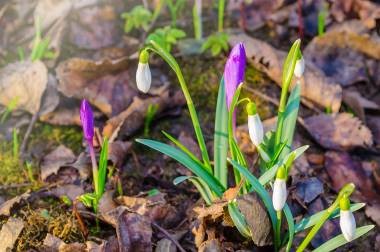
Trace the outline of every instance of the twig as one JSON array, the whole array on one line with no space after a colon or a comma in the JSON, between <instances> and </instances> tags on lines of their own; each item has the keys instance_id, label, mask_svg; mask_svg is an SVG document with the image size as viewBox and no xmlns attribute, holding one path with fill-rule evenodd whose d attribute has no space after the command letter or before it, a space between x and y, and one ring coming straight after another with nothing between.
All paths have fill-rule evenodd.
<instances>
[{"instance_id":1,"label":"twig","mask_svg":"<svg viewBox=\"0 0 380 252\"><path fill-rule=\"evenodd\" d=\"M33 116L29 124L26 132L23 139L20 149L20 157L23 159L24 154L27 142L28 139L32 131L34 125L39 115L39 112L36 112Z\"/></svg>"},{"instance_id":2,"label":"twig","mask_svg":"<svg viewBox=\"0 0 380 252\"><path fill-rule=\"evenodd\" d=\"M168 231L167 231L156 223L154 222L151 223L151 224L164 234L167 238L173 242L181 252L186 252L186 251L178 242L178 241L169 234Z\"/></svg>"}]
</instances>

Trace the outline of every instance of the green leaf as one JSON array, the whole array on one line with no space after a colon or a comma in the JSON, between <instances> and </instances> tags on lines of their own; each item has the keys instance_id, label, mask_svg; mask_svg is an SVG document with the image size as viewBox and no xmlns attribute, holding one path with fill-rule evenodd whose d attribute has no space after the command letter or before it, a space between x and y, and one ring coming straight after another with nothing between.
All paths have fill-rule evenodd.
<instances>
[{"instance_id":1,"label":"green leaf","mask_svg":"<svg viewBox=\"0 0 380 252\"><path fill-rule=\"evenodd\" d=\"M176 160L190 170L195 174L204 180L214 193L220 198L225 190L225 189L214 176L196 162L184 152L174 147L157 141L146 139L136 139L136 141L158 151Z\"/></svg>"},{"instance_id":2,"label":"green leaf","mask_svg":"<svg viewBox=\"0 0 380 252\"><path fill-rule=\"evenodd\" d=\"M272 224L273 230L276 230L277 219L276 215L276 211L274 210L272 201L270 196L263 186L260 183L257 178L244 167L239 164L236 161L229 159L228 160L233 166L236 169L243 175L252 186L253 191L255 191L263 201L269 214Z\"/></svg>"},{"instance_id":3,"label":"green leaf","mask_svg":"<svg viewBox=\"0 0 380 252\"><path fill-rule=\"evenodd\" d=\"M215 121L214 140L214 175L220 182L227 189L227 174L228 174L226 161L227 157L228 147L228 111L226 103L225 88L224 80L222 77L220 84L218 94L216 109Z\"/></svg>"},{"instance_id":4,"label":"green leaf","mask_svg":"<svg viewBox=\"0 0 380 252\"><path fill-rule=\"evenodd\" d=\"M282 152L280 156L280 158L284 156L290 152L292 145L293 139L298 113L300 102L300 84L297 84L293 89L291 93L285 109L283 125L281 138L281 142L286 143L286 147L285 148Z\"/></svg>"},{"instance_id":5,"label":"green leaf","mask_svg":"<svg viewBox=\"0 0 380 252\"><path fill-rule=\"evenodd\" d=\"M218 55L221 51L222 48L220 44L214 44L211 48L211 52L213 57L214 56Z\"/></svg>"},{"instance_id":6,"label":"green leaf","mask_svg":"<svg viewBox=\"0 0 380 252\"><path fill-rule=\"evenodd\" d=\"M294 71L296 63L297 60L299 55L301 42L298 38L293 44L288 54L284 63L283 69L282 80L282 87L286 89L286 91L291 81Z\"/></svg>"},{"instance_id":7,"label":"green leaf","mask_svg":"<svg viewBox=\"0 0 380 252\"><path fill-rule=\"evenodd\" d=\"M92 193L86 193L82 195L80 195L78 199L87 207L93 207L93 203L95 202L96 198L94 194Z\"/></svg>"},{"instance_id":8,"label":"green leaf","mask_svg":"<svg viewBox=\"0 0 380 252\"><path fill-rule=\"evenodd\" d=\"M106 175L108 163L108 139L106 138L104 138L100 155L99 164L99 169L97 175L97 186L98 190L96 193L98 201L101 197L103 195L106 181Z\"/></svg>"},{"instance_id":9,"label":"green leaf","mask_svg":"<svg viewBox=\"0 0 380 252\"><path fill-rule=\"evenodd\" d=\"M297 233L307 229L315 225L321 218L325 213L328 210L323 210L309 217L304 218L299 222L295 225L295 233ZM364 207L365 205L365 203L354 203L356 204L352 204L350 208L351 211L354 212ZM335 218L340 216L340 208L338 208L333 211L329 218L330 219Z\"/></svg>"},{"instance_id":10,"label":"green leaf","mask_svg":"<svg viewBox=\"0 0 380 252\"><path fill-rule=\"evenodd\" d=\"M237 203L233 201L232 201L228 203L228 211L231 218L233 222L238 230L244 237L249 238L251 237L251 232L246 221L244 216L239 210L237 206Z\"/></svg>"},{"instance_id":11,"label":"green leaf","mask_svg":"<svg viewBox=\"0 0 380 252\"><path fill-rule=\"evenodd\" d=\"M289 228L288 235L288 240L286 248L286 252L289 252L291 248L293 241L295 232L295 228L294 219L291 211L288 205L289 204L285 204L283 211L287 221L288 225L288 230Z\"/></svg>"},{"instance_id":12,"label":"green leaf","mask_svg":"<svg viewBox=\"0 0 380 252\"><path fill-rule=\"evenodd\" d=\"M268 170L262 175L260 176L259 181L261 185L265 185L274 178L277 172L278 167L282 165L282 164L286 164L291 155L295 155L294 161L296 159L304 153L309 147L308 145L305 145L294 150L290 153L283 159L281 160L275 165Z\"/></svg>"},{"instance_id":13,"label":"green leaf","mask_svg":"<svg viewBox=\"0 0 380 252\"><path fill-rule=\"evenodd\" d=\"M173 182L174 185L177 185L187 180L188 180L194 184L194 185L200 193L202 197L208 205L211 205L214 197L210 189L206 183L200 178L193 176L179 176L174 179Z\"/></svg>"},{"instance_id":14,"label":"green leaf","mask_svg":"<svg viewBox=\"0 0 380 252\"><path fill-rule=\"evenodd\" d=\"M342 233L339 235L327 241L317 248L312 251L315 252L327 252L335 250L335 249L348 243L345 239ZM375 227L374 225L366 225L368 226L363 226L356 229L356 233L354 239L354 240L362 236L367 233Z\"/></svg>"}]
</instances>

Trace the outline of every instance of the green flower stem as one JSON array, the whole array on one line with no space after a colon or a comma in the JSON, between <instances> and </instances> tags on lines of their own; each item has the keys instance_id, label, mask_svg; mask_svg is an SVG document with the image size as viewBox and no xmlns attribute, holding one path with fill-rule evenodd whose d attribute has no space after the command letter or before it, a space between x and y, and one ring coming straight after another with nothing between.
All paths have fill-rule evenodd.
<instances>
[{"instance_id":1,"label":"green flower stem","mask_svg":"<svg viewBox=\"0 0 380 252\"><path fill-rule=\"evenodd\" d=\"M202 17L198 14L202 14L197 12L198 8L202 8L202 6L198 7L196 2L193 7L193 22L195 38L197 40L201 40L202 38Z\"/></svg>"},{"instance_id":2,"label":"green flower stem","mask_svg":"<svg viewBox=\"0 0 380 252\"><path fill-rule=\"evenodd\" d=\"M277 252L280 248L281 244L281 223L282 215L282 211L276 211L277 221L276 225L275 240L275 249Z\"/></svg>"},{"instance_id":3,"label":"green flower stem","mask_svg":"<svg viewBox=\"0 0 380 252\"><path fill-rule=\"evenodd\" d=\"M348 197L353 193L355 189L355 185L352 183L348 183L350 184L345 185L340 191L336 199L333 203L327 210L320 220L316 223L308 234L297 249L296 252L301 252L305 250L308 245L322 226L330 216L339 206L340 199L345 195Z\"/></svg>"},{"instance_id":4,"label":"green flower stem","mask_svg":"<svg viewBox=\"0 0 380 252\"><path fill-rule=\"evenodd\" d=\"M98 183L96 183L98 176L98 168L95 154L93 145L91 144L89 144L89 149L92 165L92 169L94 185L95 188L94 189L97 194L98 190ZM95 208L94 209L95 211Z\"/></svg>"},{"instance_id":5,"label":"green flower stem","mask_svg":"<svg viewBox=\"0 0 380 252\"><path fill-rule=\"evenodd\" d=\"M218 32L223 32L224 20L224 14L225 4L225 0L219 0L218 3Z\"/></svg>"},{"instance_id":6,"label":"green flower stem","mask_svg":"<svg viewBox=\"0 0 380 252\"><path fill-rule=\"evenodd\" d=\"M149 40L152 47L148 47L145 49L149 49L161 56L170 66L176 74L181 88L186 100L192 122L196 136L203 160L205 166L210 174L212 174L212 170L209 157L204 139L198 118L192 99L189 92L181 70L178 64L172 55L171 55L157 43L153 40Z\"/></svg>"}]
</instances>

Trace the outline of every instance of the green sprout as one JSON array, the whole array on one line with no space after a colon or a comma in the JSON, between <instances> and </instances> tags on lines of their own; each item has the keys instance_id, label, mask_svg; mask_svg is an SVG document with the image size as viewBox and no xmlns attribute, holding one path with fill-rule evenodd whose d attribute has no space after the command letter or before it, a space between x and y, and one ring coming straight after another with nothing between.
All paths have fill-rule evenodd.
<instances>
[{"instance_id":1,"label":"green sprout","mask_svg":"<svg viewBox=\"0 0 380 252\"><path fill-rule=\"evenodd\" d=\"M202 44L201 51L202 53L210 49L212 56L216 56L220 54L221 52L226 51L224 52L228 51L229 48L228 43L228 36L226 33L222 32L218 32L209 36L208 37L204 43Z\"/></svg>"},{"instance_id":2,"label":"green sprout","mask_svg":"<svg viewBox=\"0 0 380 252\"><path fill-rule=\"evenodd\" d=\"M13 150L13 156L14 158L18 158L19 156L19 143L18 132L16 128L13 128L12 133L12 140L13 146L12 144L13 148L12 148Z\"/></svg>"},{"instance_id":3,"label":"green sprout","mask_svg":"<svg viewBox=\"0 0 380 252\"><path fill-rule=\"evenodd\" d=\"M147 9L143 6L142 5L138 5L133 8L130 12L126 12L122 13L121 17L126 20L125 21L124 28L124 32L128 33L134 29L138 29L141 28L147 31L149 27L149 24L153 18L151 11ZM160 10L156 10L159 11L154 15L159 15Z\"/></svg>"},{"instance_id":4,"label":"green sprout","mask_svg":"<svg viewBox=\"0 0 380 252\"><path fill-rule=\"evenodd\" d=\"M196 110L180 67L174 57L152 37L142 51L149 56L148 51L158 54L171 68L175 73L185 98L201 155L199 158L176 138L165 132L162 132L175 146L149 139L136 139L136 141L174 159L192 172L192 176L179 176L172 181L176 185L186 181L191 182L198 190L206 205L211 206L215 201L225 200L223 195L228 188L228 162L234 168L235 186L238 192L236 196L254 192L258 195L266 208L273 230L275 251L291 251L292 247L298 246L297 252L303 251L327 219L341 217L339 210L344 210L353 212L363 207L363 203L354 204L349 207L347 203L344 209L339 208L339 203L343 197L349 197L354 189L354 184L349 184L342 188L331 207L312 216L307 217L296 223L291 211L286 202L287 196L286 181L291 171L293 162L307 150L309 146L303 146L296 149L292 148L293 139L300 103L300 79L303 73L304 63L300 49L300 40L295 41L285 59L282 78L282 89L278 114L278 120L276 130L268 132L264 135L263 127L254 102L247 98L240 99L244 76L239 82L237 88L231 92L231 80L235 80L235 75L240 75L245 66L245 53L243 44L235 46L226 65L226 71L220 82L216 108L214 138L214 161L210 160ZM237 107L245 103L248 114L248 126L250 137L258 152L260 173L258 177L251 173L244 155L235 138L234 115ZM247 224L246 218L239 210L236 198L228 199L227 210L238 231L245 237L250 238L252 231ZM349 242L338 236L328 241L322 245L323 251L330 251ZM293 244L295 234L310 228L312 229L300 245ZM356 229L355 235L350 237L356 238L371 230L374 226L367 226ZM286 232L282 232L282 220L286 220L287 227ZM288 90L295 74L296 82L292 90Z\"/></svg>"},{"instance_id":5,"label":"green sprout","mask_svg":"<svg viewBox=\"0 0 380 252\"><path fill-rule=\"evenodd\" d=\"M148 136L149 135L149 131L151 123L156 114L158 110L158 105L156 104L150 104L148 107L145 118L144 123L144 136Z\"/></svg>"},{"instance_id":6,"label":"green sprout","mask_svg":"<svg viewBox=\"0 0 380 252\"><path fill-rule=\"evenodd\" d=\"M326 18L328 14L327 9L328 8L327 5L323 5L325 6L319 11L318 16L318 36L320 36L324 35L325 31Z\"/></svg>"},{"instance_id":7,"label":"green sprout","mask_svg":"<svg viewBox=\"0 0 380 252\"><path fill-rule=\"evenodd\" d=\"M224 16L225 4L225 0L219 0L218 3L218 32L223 32L224 26Z\"/></svg>"},{"instance_id":8,"label":"green sprout","mask_svg":"<svg viewBox=\"0 0 380 252\"><path fill-rule=\"evenodd\" d=\"M195 37L195 39L200 40L202 39L202 1L200 0L195 0L193 8L193 22Z\"/></svg>"},{"instance_id":9,"label":"green sprout","mask_svg":"<svg viewBox=\"0 0 380 252\"><path fill-rule=\"evenodd\" d=\"M16 109L18 102L18 97L14 97L9 103L6 107L4 111L3 111L0 119L0 123L4 123L8 118L11 113Z\"/></svg>"},{"instance_id":10,"label":"green sprout","mask_svg":"<svg viewBox=\"0 0 380 252\"><path fill-rule=\"evenodd\" d=\"M172 48L172 46L176 44L178 40L183 38L187 35L186 34L183 30L175 28L173 28L169 26L166 26L162 28L157 28L153 33L149 34L149 35L146 40L148 44L150 40L152 40L156 41L159 45L167 51L170 52Z\"/></svg>"},{"instance_id":11,"label":"green sprout","mask_svg":"<svg viewBox=\"0 0 380 252\"><path fill-rule=\"evenodd\" d=\"M186 1L187 0L166 0L167 7L168 7L171 18L171 25L172 27L176 27L177 25L177 18L180 13L183 9L185 5Z\"/></svg>"},{"instance_id":12,"label":"green sprout","mask_svg":"<svg viewBox=\"0 0 380 252\"><path fill-rule=\"evenodd\" d=\"M55 54L54 52L49 50L49 46L50 40L49 38L42 38L42 33L41 28L40 19L38 16L35 20L35 36L33 42L33 46L30 58L31 61L41 60L45 58L47 59L51 59L57 56ZM22 53L21 55L19 50L19 55L20 59L25 57L23 55Z\"/></svg>"}]
</instances>

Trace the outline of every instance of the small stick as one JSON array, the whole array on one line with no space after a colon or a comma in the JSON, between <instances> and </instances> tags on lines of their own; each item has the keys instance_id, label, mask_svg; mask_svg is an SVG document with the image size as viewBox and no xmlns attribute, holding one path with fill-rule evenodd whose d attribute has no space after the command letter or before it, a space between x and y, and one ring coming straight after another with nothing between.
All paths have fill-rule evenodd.
<instances>
[{"instance_id":1,"label":"small stick","mask_svg":"<svg viewBox=\"0 0 380 252\"><path fill-rule=\"evenodd\" d=\"M156 223L154 222L151 223L151 224L164 234L167 238L173 242L181 252L186 252L186 251L178 242L178 241L169 234L168 231L167 231Z\"/></svg>"},{"instance_id":2,"label":"small stick","mask_svg":"<svg viewBox=\"0 0 380 252\"><path fill-rule=\"evenodd\" d=\"M20 156L22 159L25 151L27 141L32 131L33 127L37 120L39 115L39 112L36 112L33 116L29 124L26 132L23 139L20 149Z\"/></svg>"}]
</instances>

